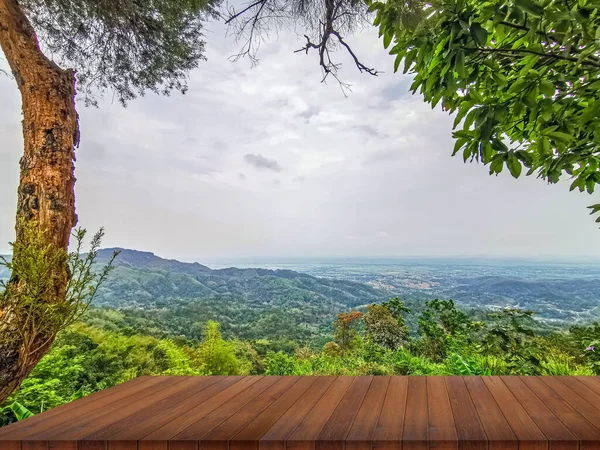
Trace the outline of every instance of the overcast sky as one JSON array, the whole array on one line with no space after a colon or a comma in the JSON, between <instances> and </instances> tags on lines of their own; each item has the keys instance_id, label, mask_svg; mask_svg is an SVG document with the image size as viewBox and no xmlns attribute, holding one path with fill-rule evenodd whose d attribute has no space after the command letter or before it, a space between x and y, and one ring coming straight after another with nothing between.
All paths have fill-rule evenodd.
<instances>
[{"instance_id":1,"label":"overcast sky","mask_svg":"<svg viewBox=\"0 0 600 450\"><path fill-rule=\"evenodd\" d=\"M91 230L106 226L105 245L147 250L162 256L198 261L240 257L338 257L469 256L594 256L600 252L600 232L585 207L600 199L569 191L567 182L554 186L532 177L515 180L506 172L490 178L487 168L452 157L451 118L439 109L433 110L409 92L410 78L392 72L393 58L385 53L373 29L362 33L351 41L365 63L387 72L376 78L359 74L341 53L343 79L352 85L353 93L346 99L335 82L323 83L315 55L294 54L304 39L287 32L261 47L259 65L252 69L247 59L234 63L227 60L237 47L218 25L210 25L208 35L208 60L190 75L189 94L166 97L151 95L133 101L125 110L108 95L98 109L78 105L82 138L77 154L77 210L81 225ZM20 99L14 80L0 75L0 252L7 251L13 233L19 158L22 153Z\"/></svg>"}]
</instances>

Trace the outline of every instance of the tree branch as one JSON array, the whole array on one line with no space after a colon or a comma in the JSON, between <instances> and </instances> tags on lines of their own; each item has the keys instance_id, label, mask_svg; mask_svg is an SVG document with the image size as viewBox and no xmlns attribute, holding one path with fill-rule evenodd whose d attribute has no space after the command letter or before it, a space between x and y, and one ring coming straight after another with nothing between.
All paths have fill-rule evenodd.
<instances>
[{"instance_id":1,"label":"tree branch","mask_svg":"<svg viewBox=\"0 0 600 450\"><path fill-rule=\"evenodd\" d=\"M345 95L350 86L340 80L337 74L342 64L332 62L330 53L338 44L332 39L333 35L342 47L349 53L359 71L375 76L381 72L362 63L349 45L342 37L342 33L350 32L365 19L368 14L365 5L348 0L255 0L238 12L232 11L230 16L224 23L231 25L238 21L235 32L239 36L245 34L247 39L236 59L246 55L256 62L254 54L258 47L253 45L254 40L260 39L259 33L265 34L269 32L269 25L275 29L288 23L293 26L300 25L305 29L306 44L294 53L304 52L306 54L312 49L317 50L319 57L319 64L324 74L322 83L331 75L336 79ZM240 20L244 15L251 16L246 19Z\"/></svg>"},{"instance_id":2,"label":"tree branch","mask_svg":"<svg viewBox=\"0 0 600 450\"><path fill-rule=\"evenodd\" d=\"M330 33L337 37L338 40L341 45L344 46L353 59L356 65L360 72L366 72L371 75L376 76L380 73L383 73L380 71L375 70L377 69L367 67L362 63L359 60L348 44L344 41L337 31L333 31Z\"/></svg>"},{"instance_id":3,"label":"tree branch","mask_svg":"<svg viewBox=\"0 0 600 450\"><path fill-rule=\"evenodd\" d=\"M224 23L228 25L233 21L254 7L262 3L266 3L266 0L257 0L257 1L247 6L247 7L240 11L236 13L232 13L230 16Z\"/></svg>"}]
</instances>

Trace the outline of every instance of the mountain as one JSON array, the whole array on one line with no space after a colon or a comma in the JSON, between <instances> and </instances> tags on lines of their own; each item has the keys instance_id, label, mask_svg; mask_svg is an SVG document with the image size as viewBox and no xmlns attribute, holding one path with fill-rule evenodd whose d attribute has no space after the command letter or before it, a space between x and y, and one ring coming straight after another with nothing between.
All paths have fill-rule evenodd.
<instances>
[{"instance_id":1,"label":"mountain","mask_svg":"<svg viewBox=\"0 0 600 450\"><path fill-rule=\"evenodd\" d=\"M115 262L115 268L101 290L95 302L96 306L130 307L143 307L164 305L172 301L181 302L209 297L240 297L251 302L266 305L292 307L308 303L329 308L345 308L378 301L386 297L382 292L363 284L349 281L319 278L290 270L274 270L254 268L245 269L231 268L214 270L198 263L186 263L175 260L163 259L151 253L125 249L101 249L98 254L97 263L102 264L107 262L115 250L121 251Z\"/></svg>"},{"instance_id":2,"label":"mountain","mask_svg":"<svg viewBox=\"0 0 600 450\"><path fill-rule=\"evenodd\" d=\"M247 339L290 339L309 341L329 334L336 314L354 307L388 299L388 294L365 284L350 281L320 278L290 270L274 270L254 268L230 268L214 270L204 265L160 258L152 253L133 250L112 248L99 250L97 261L98 266L105 264L116 250L120 251L113 270L94 300L93 307L116 309L120 317L107 319L102 312L94 311L88 315L88 320L99 326L110 327L109 322L121 321L118 326L130 326L135 330L159 336L182 336L191 340L200 336L202 324L209 320L219 321L226 336Z\"/></svg>"}]
</instances>

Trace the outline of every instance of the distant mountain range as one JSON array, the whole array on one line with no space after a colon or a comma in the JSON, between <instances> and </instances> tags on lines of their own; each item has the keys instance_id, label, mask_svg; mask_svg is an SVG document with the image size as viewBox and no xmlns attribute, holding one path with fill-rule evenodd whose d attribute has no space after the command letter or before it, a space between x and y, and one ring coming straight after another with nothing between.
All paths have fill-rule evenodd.
<instances>
[{"instance_id":1,"label":"distant mountain range","mask_svg":"<svg viewBox=\"0 0 600 450\"><path fill-rule=\"evenodd\" d=\"M416 330L418 314L423 310L425 300L433 298L453 299L464 308L479 314L490 308L501 308L509 305L534 310L544 322L561 325L596 320L600 312L600 267L592 266L510 264L498 265L457 262L416 261L379 264L367 263L284 265L285 269L241 268L212 269L199 263L187 263L159 257L150 252L113 248L99 251L97 265L105 264L116 250L120 251L114 270L99 291L93 306L118 310L118 317L96 310L88 320L109 329L116 320L120 326L159 336L179 336L196 339L207 320L219 320L226 336L247 339L292 339L307 342L327 337L331 332L331 323L339 313L397 296L405 300L412 310L408 320ZM8 273L4 270L0 278L8 278Z\"/></svg>"},{"instance_id":2,"label":"distant mountain range","mask_svg":"<svg viewBox=\"0 0 600 450\"><path fill-rule=\"evenodd\" d=\"M245 339L274 339L310 342L322 338L331 332L331 324L337 314L358 306L386 300L389 294L365 284L351 281L321 278L289 270L274 270L254 268L229 268L214 270L204 265L160 258L152 253L123 249L103 249L98 254L97 265L105 264L116 250L120 251L113 271L99 291L94 303L94 307L118 309L121 319L120 326L128 326L158 336L180 336L193 339L200 336L202 324L209 320L220 321L225 336ZM110 324L96 311L90 315L88 321L105 328L110 328Z\"/></svg>"},{"instance_id":3,"label":"distant mountain range","mask_svg":"<svg viewBox=\"0 0 600 450\"><path fill-rule=\"evenodd\" d=\"M204 298L216 297L223 298L229 296L264 305L283 307L294 307L304 304L319 305L329 310L341 311L345 308L375 302L388 295L365 284L350 281L319 278L290 270L273 270L256 268L248 269L231 268L214 270L198 263L186 263L174 260L160 258L152 253L133 250L112 248L99 250L97 264L105 264L116 250L121 251L115 262L115 268L101 290L95 302L96 306L129 307L143 307L164 305L170 301L184 302Z\"/></svg>"}]
</instances>

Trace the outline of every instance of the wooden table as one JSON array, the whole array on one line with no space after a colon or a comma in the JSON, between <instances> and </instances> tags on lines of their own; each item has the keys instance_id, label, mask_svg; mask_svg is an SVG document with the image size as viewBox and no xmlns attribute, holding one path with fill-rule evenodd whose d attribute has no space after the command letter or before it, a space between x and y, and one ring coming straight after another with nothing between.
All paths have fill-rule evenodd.
<instances>
[{"instance_id":1,"label":"wooden table","mask_svg":"<svg viewBox=\"0 0 600 450\"><path fill-rule=\"evenodd\" d=\"M0 429L0 450L333 450L463 450L600 450L600 377L334 377L283 377L234 376L230 377L142 377Z\"/></svg>"}]
</instances>

